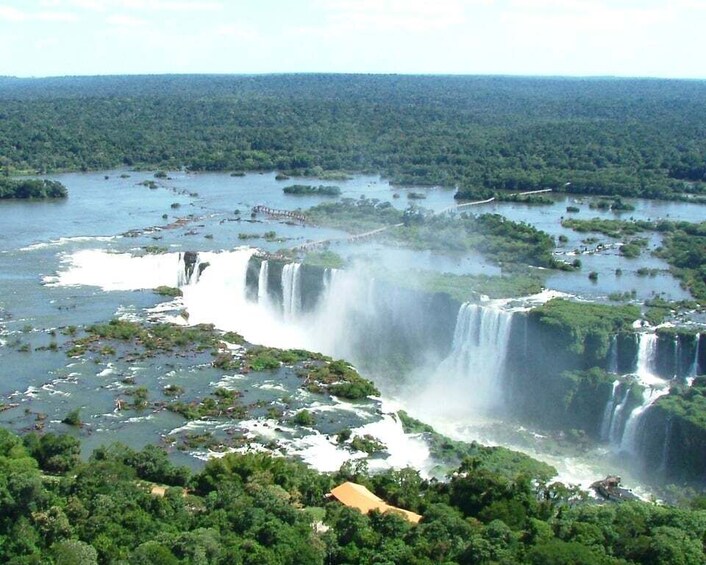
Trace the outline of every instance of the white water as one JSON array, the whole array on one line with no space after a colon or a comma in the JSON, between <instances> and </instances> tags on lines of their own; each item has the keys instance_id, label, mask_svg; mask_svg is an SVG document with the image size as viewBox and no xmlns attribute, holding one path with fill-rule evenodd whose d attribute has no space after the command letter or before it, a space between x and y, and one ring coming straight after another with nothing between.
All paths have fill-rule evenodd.
<instances>
[{"instance_id":1,"label":"white water","mask_svg":"<svg viewBox=\"0 0 706 565\"><path fill-rule=\"evenodd\" d=\"M267 260L263 260L261 264L259 273L258 282L258 304L262 305L263 307L267 307L269 305L268 282L269 268L269 264Z\"/></svg>"},{"instance_id":2,"label":"white water","mask_svg":"<svg viewBox=\"0 0 706 565\"><path fill-rule=\"evenodd\" d=\"M428 419L453 417L474 419L491 413L502 405L504 371L513 314L494 305L482 306L465 302L460 308L457 317L451 352L439 365L424 377L426 381L421 393L408 401L425 413Z\"/></svg>"},{"instance_id":3,"label":"white water","mask_svg":"<svg viewBox=\"0 0 706 565\"><path fill-rule=\"evenodd\" d=\"M631 386L626 386L622 399L613 412L609 428L609 439L611 444L615 445L619 444L621 438L620 433L620 428L622 421L622 415L628 402Z\"/></svg>"},{"instance_id":4,"label":"white water","mask_svg":"<svg viewBox=\"0 0 706 565\"><path fill-rule=\"evenodd\" d=\"M610 431L613 418L613 412L616 405L617 395L620 383L620 381L616 379L613 383L611 396L605 407L601 425L600 438L604 441L608 441L610 438Z\"/></svg>"},{"instance_id":5,"label":"white water","mask_svg":"<svg viewBox=\"0 0 706 565\"><path fill-rule=\"evenodd\" d=\"M620 443L620 450L635 455L639 455L640 437L643 427L643 416L648 409L656 402L658 398L668 393L670 389L666 386L659 388L646 388L643 393L643 404L632 411L625 426Z\"/></svg>"},{"instance_id":6,"label":"white water","mask_svg":"<svg viewBox=\"0 0 706 565\"><path fill-rule=\"evenodd\" d=\"M63 268L57 277L47 277L43 280L49 285L72 286L86 285L99 287L106 291L118 291L151 289L161 286L178 287L180 280L180 273L183 273L183 266L179 254L156 254L137 257L127 254L109 253L103 250L84 250L62 257Z\"/></svg>"},{"instance_id":7,"label":"white water","mask_svg":"<svg viewBox=\"0 0 706 565\"><path fill-rule=\"evenodd\" d=\"M635 377L644 388L642 404L633 409L627 419L622 434L618 437L617 423L611 425L610 442L621 451L625 451L633 455L639 455L640 436L643 426L643 416L652 404L661 396L669 392L668 382L655 374L655 365L657 350L657 335L653 333L642 333L639 337L637 364ZM614 421L619 410L615 409Z\"/></svg>"},{"instance_id":8,"label":"white water","mask_svg":"<svg viewBox=\"0 0 706 565\"><path fill-rule=\"evenodd\" d=\"M655 364L657 352L657 335L654 333L648 333L647 332L639 334L639 339L637 361L636 373L641 383L650 386L662 384L664 380L655 374Z\"/></svg>"},{"instance_id":9,"label":"white water","mask_svg":"<svg viewBox=\"0 0 706 565\"><path fill-rule=\"evenodd\" d=\"M337 357L355 360L351 336L380 316L373 299L374 280L358 272L331 270L325 274L324 291L314 312L301 312L301 285L297 265L283 275L283 293L288 304L287 321L281 306L259 301L264 292L264 285L259 289L257 302L246 300L246 272L254 249L240 248L233 251L216 253L200 253L192 276L185 280L183 259L177 254L152 255L143 257L97 251L82 251L66 258L63 268L52 283L59 285L93 285L108 290L147 289L162 285L177 286L181 281L183 294L180 307L187 308L190 324L211 323L220 329L240 332L249 342L284 348L295 347L318 351ZM502 405L502 379L513 314L492 302L483 306L466 304L459 310L451 354L437 367L432 368L425 377L426 390L415 398L405 399L405 405L442 431L446 430L458 439L493 441L471 434L472 422ZM385 424L380 423L366 432L377 436L392 449L389 463L412 464L419 469L426 465L421 443L406 444L406 434L399 435L399 423L385 418ZM336 461L344 455L324 437L312 437L302 441L295 449L310 463L328 457ZM558 467L564 480L583 482L596 474L591 463L584 464L564 457L561 461L548 461ZM627 397L627 391L622 403L613 408L609 434L612 438ZM466 432L454 433L444 422L465 427ZM523 446L517 447L544 460L550 459ZM258 279L262 281L266 267L261 267ZM210 263L198 277L202 263Z\"/></svg>"},{"instance_id":10,"label":"white water","mask_svg":"<svg viewBox=\"0 0 706 565\"><path fill-rule=\"evenodd\" d=\"M687 377L692 379L698 375L699 367L699 361L701 341L701 334L697 333L695 337L696 341L694 357L691 364L689 368Z\"/></svg>"},{"instance_id":11,"label":"white water","mask_svg":"<svg viewBox=\"0 0 706 565\"><path fill-rule=\"evenodd\" d=\"M284 320L287 322L292 322L297 319L301 311L301 265L297 263L292 263L284 265L282 272L281 280L283 296L283 308Z\"/></svg>"}]
</instances>

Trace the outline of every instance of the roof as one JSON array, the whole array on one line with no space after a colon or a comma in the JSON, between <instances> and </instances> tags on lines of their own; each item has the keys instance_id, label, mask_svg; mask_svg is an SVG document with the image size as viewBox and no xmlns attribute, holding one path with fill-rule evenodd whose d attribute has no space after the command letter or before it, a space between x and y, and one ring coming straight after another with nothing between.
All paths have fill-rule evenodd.
<instances>
[{"instance_id":1,"label":"roof","mask_svg":"<svg viewBox=\"0 0 706 565\"><path fill-rule=\"evenodd\" d=\"M389 512L397 513L401 515L409 521L416 524L422 519L421 515L389 505L362 485L351 482L346 482L332 489L331 494L338 500L345 505L356 509L365 514L373 510L377 510L382 513Z\"/></svg>"}]
</instances>

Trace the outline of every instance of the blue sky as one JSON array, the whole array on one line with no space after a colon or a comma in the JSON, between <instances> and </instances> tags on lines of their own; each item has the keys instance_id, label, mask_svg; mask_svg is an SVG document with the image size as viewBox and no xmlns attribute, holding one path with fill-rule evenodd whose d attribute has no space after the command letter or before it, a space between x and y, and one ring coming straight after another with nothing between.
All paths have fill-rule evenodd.
<instances>
[{"instance_id":1,"label":"blue sky","mask_svg":"<svg viewBox=\"0 0 706 565\"><path fill-rule=\"evenodd\" d=\"M0 75L41 76L98 74L335 72L600 76L604 75L706 78L704 27L706 23L706 0L0 0Z\"/></svg>"}]
</instances>

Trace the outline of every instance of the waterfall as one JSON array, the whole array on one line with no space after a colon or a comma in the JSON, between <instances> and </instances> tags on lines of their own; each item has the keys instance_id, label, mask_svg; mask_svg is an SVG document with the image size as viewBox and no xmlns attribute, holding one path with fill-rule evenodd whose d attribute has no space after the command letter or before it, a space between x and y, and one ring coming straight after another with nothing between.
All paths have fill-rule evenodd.
<instances>
[{"instance_id":1,"label":"waterfall","mask_svg":"<svg viewBox=\"0 0 706 565\"><path fill-rule=\"evenodd\" d=\"M644 429L643 423L643 417L646 411L656 402L658 398L669 393L669 387L662 388L646 388L643 393L643 403L632 411L626 423L624 431L620 443L620 450L635 455L639 454L639 449Z\"/></svg>"},{"instance_id":2,"label":"waterfall","mask_svg":"<svg viewBox=\"0 0 706 565\"><path fill-rule=\"evenodd\" d=\"M323 275L323 289L322 298L329 296L336 281L336 280L340 275L342 271L338 269L332 268L325 268Z\"/></svg>"},{"instance_id":3,"label":"waterfall","mask_svg":"<svg viewBox=\"0 0 706 565\"><path fill-rule=\"evenodd\" d=\"M451 352L436 370L436 378L445 389L446 395L463 402L465 406L482 409L488 409L497 406L502 399L502 382L513 313L496 308L487 307L466 303L459 308Z\"/></svg>"},{"instance_id":4,"label":"waterfall","mask_svg":"<svg viewBox=\"0 0 706 565\"><path fill-rule=\"evenodd\" d=\"M612 373L618 373L618 346L617 335L613 335L611 339L610 346L608 354L608 371Z\"/></svg>"},{"instance_id":5,"label":"waterfall","mask_svg":"<svg viewBox=\"0 0 706 565\"><path fill-rule=\"evenodd\" d=\"M699 360L700 350L701 334L697 333L695 337L694 355L686 377L692 379L699 374Z\"/></svg>"},{"instance_id":6,"label":"waterfall","mask_svg":"<svg viewBox=\"0 0 706 565\"><path fill-rule=\"evenodd\" d=\"M654 383L655 379L662 381L655 375L655 365L657 350L657 335L654 333L640 333L639 340L636 373L641 382L648 383Z\"/></svg>"},{"instance_id":7,"label":"waterfall","mask_svg":"<svg viewBox=\"0 0 706 565\"><path fill-rule=\"evenodd\" d=\"M258 279L258 290L257 295L258 303L264 306L267 306L269 302L268 287L269 265L267 260L263 260L261 264Z\"/></svg>"},{"instance_id":8,"label":"waterfall","mask_svg":"<svg viewBox=\"0 0 706 565\"><path fill-rule=\"evenodd\" d=\"M283 302L283 311L285 321L290 321L295 319L301 311L301 274L300 269L301 265L297 263L286 264L283 268L281 282L282 282Z\"/></svg>"},{"instance_id":9,"label":"waterfall","mask_svg":"<svg viewBox=\"0 0 706 565\"><path fill-rule=\"evenodd\" d=\"M622 415L628 402L631 386L626 385L624 394L619 404L615 408L611 417L608 434L609 439L611 444L618 444L620 439L620 432L622 421Z\"/></svg>"},{"instance_id":10,"label":"waterfall","mask_svg":"<svg viewBox=\"0 0 706 565\"><path fill-rule=\"evenodd\" d=\"M617 396L620 384L620 380L615 380L613 384L611 396L608 401L604 410L600 432L600 436L601 440L606 441L610 439L610 432L613 414L613 411L616 405Z\"/></svg>"}]
</instances>

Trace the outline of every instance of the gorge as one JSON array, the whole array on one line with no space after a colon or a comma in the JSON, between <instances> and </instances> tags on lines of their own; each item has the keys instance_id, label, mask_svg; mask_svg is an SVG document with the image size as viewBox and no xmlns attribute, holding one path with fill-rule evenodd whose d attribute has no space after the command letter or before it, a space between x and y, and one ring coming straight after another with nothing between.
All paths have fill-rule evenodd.
<instances>
[{"instance_id":1,"label":"gorge","mask_svg":"<svg viewBox=\"0 0 706 565\"><path fill-rule=\"evenodd\" d=\"M701 374L706 362L701 333L634 328L630 319L616 321L609 334L590 334L572 339L572 326L563 324L553 310L572 304L563 298L546 295L514 300L482 300L477 303L459 303L445 294L405 289L367 275L364 268L328 269L264 258L251 247L227 252L172 253L139 257L86 250L70 256L54 285L95 285L105 290L140 290L162 285L179 287L183 294L168 307L175 313L170 319L184 321L176 312L188 311L188 324L214 324L219 330L240 332L249 342L284 348L308 349L348 360L374 380L385 396L396 399L412 414L436 425L436 418L452 419L462 427L483 418L515 421L561 432L579 431L617 455L629 454L633 470L653 481L698 480L706 469L698 450L681 449L687 436L694 445L705 440L702 429L661 402L673 387L685 387Z\"/></svg>"}]
</instances>

